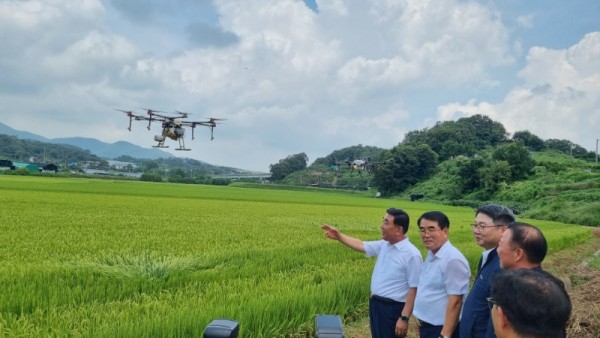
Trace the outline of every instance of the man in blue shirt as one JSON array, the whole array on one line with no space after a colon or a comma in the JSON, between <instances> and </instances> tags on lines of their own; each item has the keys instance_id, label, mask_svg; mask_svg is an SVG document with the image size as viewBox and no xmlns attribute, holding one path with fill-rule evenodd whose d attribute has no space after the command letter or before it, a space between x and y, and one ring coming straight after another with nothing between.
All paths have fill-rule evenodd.
<instances>
[{"instance_id":1,"label":"man in blue shirt","mask_svg":"<svg viewBox=\"0 0 600 338\"><path fill-rule=\"evenodd\" d=\"M418 249L411 243L406 235L409 225L409 215L401 209L389 208L381 224L382 239L377 241L365 241L345 235L335 228L325 224L321 227L325 232L326 237L336 240L357 251L366 253L368 257L377 256L377 260L373 272L371 282L371 294L369 304L369 312L372 338L389 338L404 337L408 330L408 322L412 312L422 262L422 258Z\"/></svg>"},{"instance_id":2,"label":"man in blue shirt","mask_svg":"<svg viewBox=\"0 0 600 338\"><path fill-rule=\"evenodd\" d=\"M503 233L507 228L510 223L514 222L515 218L512 211L508 208L504 206L493 204L481 207L476 210L475 222L471 226L476 243L484 249L479 265L476 277L473 283L471 290L466 299L463 308L459 326L461 338L491 338L495 337L493 326L490 317L490 313L486 299L490 296L490 284L493 277L500 269L500 264L497 249Z\"/></svg>"}]
</instances>

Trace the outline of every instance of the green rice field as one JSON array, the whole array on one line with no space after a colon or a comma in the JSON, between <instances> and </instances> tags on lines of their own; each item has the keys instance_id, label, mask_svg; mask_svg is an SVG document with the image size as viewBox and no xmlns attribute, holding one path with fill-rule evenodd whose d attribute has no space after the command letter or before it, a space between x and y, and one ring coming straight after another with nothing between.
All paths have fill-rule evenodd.
<instances>
[{"instance_id":1,"label":"green rice field","mask_svg":"<svg viewBox=\"0 0 600 338\"><path fill-rule=\"evenodd\" d=\"M365 315L371 271L375 261L326 238L320 228L321 223L329 223L347 234L367 240L380 239L380 221L388 207L405 208L412 220L409 237L423 251L415 221L424 211L441 210L448 214L451 220L450 239L467 257L474 268L481 250L474 243L469 226L475 217L472 209L396 200L388 200L336 192L296 191L108 180L0 175L0 336L13 337L200 337L207 324L218 318L236 319L240 324L240 337L311 337L314 333L314 319L317 314L337 314L347 322ZM543 228L552 252L582 242L591 236L590 229L574 225L524 219Z\"/></svg>"}]
</instances>

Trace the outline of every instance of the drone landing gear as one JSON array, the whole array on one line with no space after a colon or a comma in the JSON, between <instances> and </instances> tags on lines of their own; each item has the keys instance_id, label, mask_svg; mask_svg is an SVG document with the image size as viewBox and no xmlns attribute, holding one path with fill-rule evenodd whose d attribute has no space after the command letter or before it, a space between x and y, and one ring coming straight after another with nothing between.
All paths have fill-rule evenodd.
<instances>
[{"instance_id":1,"label":"drone landing gear","mask_svg":"<svg viewBox=\"0 0 600 338\"><path fill-rule=\"evenodd\" d=\"M185 143L183 137L183 133L181 133L180 137L178 139L179 144L179 148L174 149L176 150L185 151L190 151L191 149L185 147Z\"/></svg>"}]
</instances>

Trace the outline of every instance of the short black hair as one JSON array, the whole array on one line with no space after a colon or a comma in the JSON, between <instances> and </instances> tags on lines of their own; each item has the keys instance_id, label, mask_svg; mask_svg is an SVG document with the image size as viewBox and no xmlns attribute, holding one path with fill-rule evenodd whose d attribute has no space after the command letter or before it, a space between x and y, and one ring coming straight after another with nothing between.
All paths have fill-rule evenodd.
<instances>
[{"instance_id":1,"label":"short black hair","mask_svg":"<svg viewBox=\"0 0 600 338\"><path fill-rule=\"evenodd\" d=\"M558 337L564 330L571 313L572 307L571 301L562 281L551 274L542 270L522 269L502 270L496 274L492 280L491 289L491 301L501 308L517 334L529 337Z\"/></svg>"},{"instance_id":2,"label":"short black hair","mask_svg":"<svg viewBox=\"0 0 600 338\"><path fill-rule=\"evenodd\" d=\"M547 254L548 246L545 237L539 228L530 224L521 222L514 222L509 224L509 228L512 232L511 247L514 248L521 248L525 253L529 262L536 264L541 264Z\"/></svg>"},{"instance_id":3,"label":"short black hair","mask_svg":"<svg viewBox=\"0 0 600 338\"><path fill-rule=\"evenodd\" d=\"M447 216L443 213L439 211L428 211L421 215L422 216L418 219L417 223L420 227L421 220L424 219L437 222L440 228L440 229L449 228L450 226L450 222Z\"/></svg>"},{"instance_id":4,"label":"short black hair","mask_svg":"<svg viewBox=\"0 0 600 338\"><path fill-rule=\"evenodd\" d=\"M495 225L508 225L516 220L513 211L509 208L505 206L496 204L489 204L484 206L480 207L476 210L475 215L482 213L490 217L493 221Z\"/></svg>"},{"instance_id":5,"label":"short black hair","mask_svg":"<svg viewBox=\"0 0 600 338\"><path fill-rule=\"evenodd\" d=\"M391 215L394 216L394 225L401 226L403 229L405 235L408 232L410 219L409 215L403 210L402 209L392 208L387 208L386 213Z\"/></svg>"}]
</instances>

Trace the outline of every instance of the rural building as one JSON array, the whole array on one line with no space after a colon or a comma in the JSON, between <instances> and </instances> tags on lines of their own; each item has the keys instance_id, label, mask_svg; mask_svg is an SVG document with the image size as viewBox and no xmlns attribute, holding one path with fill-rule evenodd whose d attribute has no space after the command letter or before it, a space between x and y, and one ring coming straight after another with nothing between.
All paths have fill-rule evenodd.
<instances>
[{"instance_id":1,"label":"rural building","mask_svg":"<svg viewBox=\"0 0 600 338\"><path fill-rule=\"evenodd\" d=\"M111 160L107 160L108 164L111 169L121 170L126 169L130 170L135 169L139 168L138 167L135 163L129 162L117 161Z\"/></svg>"},{"instance_id":2,"label":"rural building","mask_svg":"<svg viewBox=\"0 0 600 338\"><path fill-rule=\"evenodd\" d=\"M16 170L21 169L23 169L33 173L36 173L40 171L39 167L37 165L29 163L19 162L13 162L13 166L14 166Z\"/></svg>"},{"instance_id":3,"label":"rural building","mask_svg":"<svg viewBox=\"0 0 600 338\"><path fill-rule=\"evenodd\" d=\"M57 173L58 171L58 166L54 164L50 163L43 166L41 171L44 172L52 172Z\"/></svg>"},{"instance_id":4,"label":"rural building","mask_svg":"<svg viewBox=\"0 0 600 338\"><path fill-rule=\"evenodd\" d=\"M14 170L15 168L12 161L8 160L0 160L0 170Z\"/></svg>"}]
</instances>

